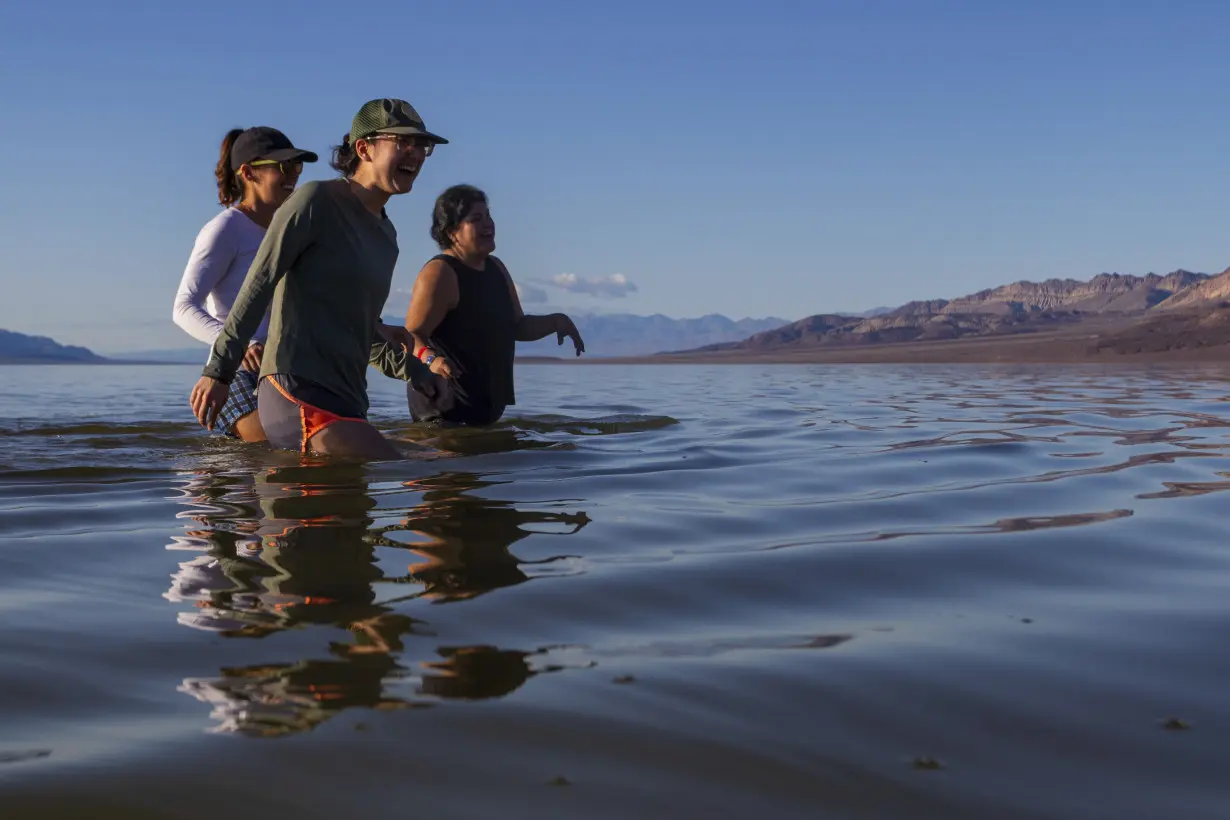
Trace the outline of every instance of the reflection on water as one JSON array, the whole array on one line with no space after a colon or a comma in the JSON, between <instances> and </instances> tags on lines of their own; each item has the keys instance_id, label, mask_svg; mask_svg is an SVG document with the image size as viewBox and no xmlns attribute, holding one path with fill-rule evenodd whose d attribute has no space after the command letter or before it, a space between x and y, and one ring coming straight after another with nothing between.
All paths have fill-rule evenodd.
<instances>
[{"instance_id":1,"label":"reflection on water","mask_svg":"<svg viewBox=\"0 0 1230 820\"><path fill-rule=\"evenodd\" d=\"M193 607L178 613L179 624L230 638L260 639L284 631L326 627L348 631L348 641L326 640L328 657L222 668L220 676L186 678L179 690L211 705L215 731L272 737L308 729L350 707L390 709L429 705L435 699L479 699L506 696L536 675L565 668L549 661L550 649L525 650L484 645L432 647L430 657L409 664L403 659L411 636L419 652L426 651L433 634L428 623L394 611L396 603L421 598L444 602L464 600L529 580L523 565L552 565L567 555L522 561L510 551L511 545L547 525L558 535L574 534L590 521L584 512L521 511L508 502L485 500L473 492L491 484L473 473L453 472L403 484L408 491L420 493L419 503L399 512L400 522L376 527L377 504L363 466L284 467L243 474L196 474L184 484L187 527L167 548L195 553L180 565L164 598ZM399 549L409 558L407 575L389 577L377 566L377 546Z\"/></svg>"},{"instance_id":2,"label":"reflection on water","mask_svg":"<svg viewBox=\"0 0 1230 820\"><path fill-rule=\"evenodd\" d=\"M7 377L0 412L0 816L199 817L235 814L380 817L403 805L437 816L636 817L1084 818L1222 820L1230 815L1224 783L1230 740L1227 580L1230 576L1230 382L1225 373L1035 367L599 367L536 368L525 380L528 414L484 431L413 428L404 423L404 390L373 397L381 429L433 449L405 463L346 468L207 437L185 415L182 387L158 368L45 369ZM229 772L202 790L201 771Z\"/></svg>"},{"instance_id":3,"label":"reflection on water","mask_svg":"<svg viewBox=\"0 0 1230 820\"><path fill-rule=\"evenodd\" d=\"M512 545L534 533L543 533L542 525L555 525L552 534L568 535L580 531L590 520L584 512L562 513L518 509L510 503L483 499L467 492L493 484L472 473L450 472L409 484L423 493L421 503L408 511L403 521L393 527L383 529L380 543L407 547L420 559L410 565L410 577L423 585L423 595L440 602L468 599L499 588L516 585L528 579L523 566L543 566L566 562L570 556L560 555L529 561L520 560L509 551ZM396 539L409 535L414 539L408 546ZM526 528L536 524L534 531Z\"/></svg>"}]
</instances>

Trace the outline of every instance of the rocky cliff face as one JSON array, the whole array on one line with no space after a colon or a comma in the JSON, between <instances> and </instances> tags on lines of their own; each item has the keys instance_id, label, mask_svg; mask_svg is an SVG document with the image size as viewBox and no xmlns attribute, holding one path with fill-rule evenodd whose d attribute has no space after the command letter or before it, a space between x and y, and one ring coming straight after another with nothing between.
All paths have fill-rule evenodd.
<instances>
[{"instance_id":1,"label":"rocky cliff face","mask_svg":"<svg viewBox=\"0 0 1230 820\"><path fill-rule=\"evenodd\" d=\"M1194 307L1204 303L1213 303L1230 299L1230 267L1222 273L1202 281L1188 288L1178 292L1160 304L1158 308L1164 310Z\"/></svg>"},{"instance_id":2,"label":"rocky cliff face","mask_svg":"<svg viewBox=\"0 0 1230 820\"><path fill-rule=\"evenodd\" d=\"M1112 273L1101 274L1088 281L1052 279L1037 283L1023 281L984 291L951 301L944 309L949 312L964 313L985 311L1000 312L1015 310L1071 310L1085 312L1130 312L1147 309L1192 286L1208 279L1208 275L1178 270L1164 276L1149 274L1142 277Z\"/></svg>"},{"instance_id":3,"label":"rocky cliff face","mask_svg":"<svg viewBox=\"0 0 1230 820\"><path fill-rule=\"evenodd\" d=\"M935 340L1034 332L1078 323L1091 316L1111 314L1124 316L1143 315L1166 303L1190 304L1190 299L1230 298L1230 270L1212 279L1207 274L1178 270L1169 274L1138 276L1104 273L1088 281L1052 279L1040 282L1021 281L950 300L940 299L907 303L889 312L868 317L822 314L751 336L745 340L699 348L703 351L763 350Z\"/></svg>"},{"instance_id":4,"label":"rocky cliff face","mask_svg":"<svg viewBox=\"0 0 1230 820\"><path fill-rule=\"evenodd\" d=\"M742 350L749 351L766 351L826 346L862 345L955 339L967 337L1030 332L1079 322L1083 315L1072 311L1017 311L1004 313L947 313L876 317L869 319L828 315L811 317L737 342L706 346L698 350L709 352Z\"/></svg>"}]
</instances>

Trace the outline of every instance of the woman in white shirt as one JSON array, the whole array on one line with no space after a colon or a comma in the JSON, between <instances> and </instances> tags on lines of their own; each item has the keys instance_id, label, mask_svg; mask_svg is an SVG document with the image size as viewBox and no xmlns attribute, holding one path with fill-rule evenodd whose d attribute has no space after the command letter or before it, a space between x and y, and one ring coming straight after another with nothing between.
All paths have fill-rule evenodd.
<instances>
[{"instance_id":1,"label":"woman in white shirt","mask_svg":"<svg viewBox=\"0 0 1230 820\"><path fill-rule=\"evenodd\" d=\"M269 126L231 130L223 140L215 174L222 211L200 230L174 300L173 315L175 323L199 341L212 346L227 317L276 209L294 192L304 162L317 162L318 155L295 147L285 135ZM266 314L248 348L242 366L231 385L229 397L212 428L214 432L248 441L266 440L257 415L256 383L269 324Z\"/></svg>"}]
</instances>

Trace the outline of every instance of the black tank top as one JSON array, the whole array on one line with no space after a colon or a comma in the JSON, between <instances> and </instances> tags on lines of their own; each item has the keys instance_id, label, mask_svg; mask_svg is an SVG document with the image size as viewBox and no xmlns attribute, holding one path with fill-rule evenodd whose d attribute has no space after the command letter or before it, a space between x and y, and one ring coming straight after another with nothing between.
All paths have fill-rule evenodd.
<instances>
[{"instance_id":1,"label":"black tank top","mask_svg":"<svg viewBox=\"0 0 1230 820\"><path fill-rule=\"evenodd\" d=\"M513 376L517 323L514 306L507 282L499 264L490 256L481 271L469 267L453 256L442 254L435 257L449 265L456 275L459 296L457 305L447 313L430 338L429 345L436 353L448 359L454 376L451 381L434 375L429 382L408 384L408 397L411 414L417 420L439 420L467 424L488 424L498 420L507 406L515 404Z\"/></svg>"}]
</instances>

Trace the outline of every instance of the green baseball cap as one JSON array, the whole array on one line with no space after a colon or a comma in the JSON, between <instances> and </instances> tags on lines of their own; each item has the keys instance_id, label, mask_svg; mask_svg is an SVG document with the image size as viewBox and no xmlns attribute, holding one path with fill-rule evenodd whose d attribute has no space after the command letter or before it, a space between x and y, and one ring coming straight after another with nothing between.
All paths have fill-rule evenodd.
<instances>
[{"instance_id":1,"label":"green baseball cap","mask_svg":"<svg viewBox=\"0 0 1230 820\"><path fill-rule=\"evenodd\" d=\"M349 135L351 142L378 133L417 135L425 136L437 144L447 144L448 140L426 130L422 118L409 103L403 100L388 98L367 101L354 117Z\"/></svg>"}]
</instances>

